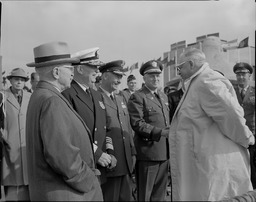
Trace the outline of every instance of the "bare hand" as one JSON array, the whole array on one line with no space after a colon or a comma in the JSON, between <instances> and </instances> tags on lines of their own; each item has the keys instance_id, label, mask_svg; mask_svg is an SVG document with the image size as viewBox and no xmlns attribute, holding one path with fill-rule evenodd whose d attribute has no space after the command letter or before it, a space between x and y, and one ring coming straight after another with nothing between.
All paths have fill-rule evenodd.
<instances>
[{"instance_id":1,"label":"bare hand","mask_svg":"<svg viewBox=\"0 0 256 202\"><path fill-rule=\"evenodd\" d=\"M111 162L111 156L108 154L103 152L100 158L99 158L97 163L104 167L107 167Z\"/></svg>"},{"instance_id":2,"label":"bare hand","mask_svg":"<svg viewBox=\"0 0 256 202\"><path fill-rule=\"evenodd\" d=\"M163 136L167 138L169 137L169 129L164 129L163 131L162 129L161 136Z\"/></svg>"},{"instance_id":3,"label":"bare hand","mask_svg":"<svg viewBox=\"0 0 256 202\"><path fill-rule=\"evenodd\" d=\"M108 168L108 169L112 170L110 169L113 169L115 166L116 168L117 160L112 154L111 157L111 163Z\"/></svg>"}]
</instances>

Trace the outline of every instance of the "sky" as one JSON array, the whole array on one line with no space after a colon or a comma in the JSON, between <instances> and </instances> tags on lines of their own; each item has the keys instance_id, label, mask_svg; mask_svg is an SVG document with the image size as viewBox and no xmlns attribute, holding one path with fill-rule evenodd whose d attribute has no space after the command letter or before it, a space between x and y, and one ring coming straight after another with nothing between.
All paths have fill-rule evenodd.
<instances>
[{"instance_id":1,"label":"sky","mask_svg":"<svg viewBox=\"0 0 256 202\"><path fill-rule=\"evenodd\" d=\"M27 72L32 72L35 68L27 68L26 64L34 61L33 48L41 44L56 41L63 41L68 43L70 52L73 53L78 51L95 47L100 47L100 59L104 62L108 62L121 59L125 61L128 67L137 62L141 63L153 59L157 59L163 56L164 52L170 51L170 45L179 41L186 40L187 44L195 42L198 36L219 32L221 39L228 40L238 39L239 41L249 36L249 45L255 46L255 2L252 0L220 0L218 1L2 1L2 14L1 18L2 24L1 29L2 33L1 38L0 55L2 55L2 71L10 72L12 68L20 67L25 68Z\"/></svg>"}]
</instances>

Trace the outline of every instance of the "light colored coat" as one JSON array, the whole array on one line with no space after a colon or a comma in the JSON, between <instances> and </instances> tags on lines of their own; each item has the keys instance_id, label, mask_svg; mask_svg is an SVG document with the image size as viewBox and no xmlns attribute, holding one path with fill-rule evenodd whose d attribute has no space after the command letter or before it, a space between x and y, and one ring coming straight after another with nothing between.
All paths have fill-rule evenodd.
<instances>
[{"instance_id":1,"label":"light colored coat","mask_svg":"<svg viewBox=\"0 0 256 202\"><path fill-rule=\"evenodd\" d=\"M69 103L54 86L44 81L40 81L32 95L28 106L27 117L27 139L28 171L30 198L33 201L102 201L103 198L97 174L95 167L92 144L92 141L89 130L80 116L75 111Z\"/></svg>"},{"instance_id":2,"label":"light colored coat","mask_svg":"<svg viewBox=\"0 0 256 202\"><path fill-rule=\"evenodd\" d=\"M252 189L250 178L250 168L249 155L247 150L248 144L254 142L254 138L250 130L245 124L243 109L238 103L234 89L228 79L227 79L217 72L212 70L206 62L198 75L192 78L176 110L171 124L169 137L170 149L170 160L172 181L173 201L183 201L187 200L192 201L215 201L232 197L243 194Z\"/></svg>"},{"instance_id":3,"label":"light colored coat","mask_svg":"<svg viewBox=\"0 0 256 202\"><path fill-rule=\"evenodd\" d=\"M3 185L10 185L14 186L21 185L28 185L27 163L26 148L26 127L25 129L26 121L26 113L29 100L31 94L23 90L23 95L21 107L14 95L9 88L6 91L2 92L4 95L4 103L6 118L5 116L4 122L3 139L10 145L10 149L5 146L3 148L2 171L1 176Z\"/></svg>"}]
</instances>

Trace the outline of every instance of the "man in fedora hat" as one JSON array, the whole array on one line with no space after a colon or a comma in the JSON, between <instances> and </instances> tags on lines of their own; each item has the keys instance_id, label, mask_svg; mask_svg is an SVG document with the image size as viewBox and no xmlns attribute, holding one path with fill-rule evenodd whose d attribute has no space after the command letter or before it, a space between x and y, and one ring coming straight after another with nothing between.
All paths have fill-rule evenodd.
<instances>
[{"instance_id":1,"label":"man in fedora hat","mask_svg":"<svg viewBox=\"0 0 256 202\"><path fill-rule=\"evenodd\" d=\"M2 152L3 152L2 167L2 185L4 186L5 200L30 200L29 196L28 179L27 161L26 150L26 113L28 104L30 97L30 93L23 90L25 82L29 80L28 76L22 68L14 68L11 72L7 78L11 84L10 88L2 92L2 96L1 105L2 109L0 113L3 113L0 120L3 124L2 137L2 142L4 142Z\"/></svg>"},{"instance_id":2,"label":"man in fedora hat","mask_svg":"<svg viewBox=\"0 0 256 202\"><path fill-rule=\"evenodd\" d=\"M36 71L39 75L40 79L36 89L31 96L27 114L27 136L28 162L30 193L31 200L50 201L103 201L102 194L98 178L99 172L95 167L94 159L94 155L90 131L83 120L77 113L61 93L63 91L69 87L74 75L74 68L71 64L80 61L71 57L66 42L50 42L34 48L34 52L35 62L26 65L30 67L35 67Z\"/></svg>"},{"instance_id":3,"label":"man in fedora hat","mask_svg":"<svg viewBox=\"0 0 256 202\"><path fill-rule=\"evenodd\" d=\"M113 146L109 140L109 144L106 145L106 114L105 107L101 93L94 90L93 85L95 82L95 78L97 74L98 68L102 63L99 59L99 53L98 55L99 48L92 48L80 51L72 55L72 57L77 57L80 61L76 63L73 63L74 67L74 78L71 84L71 88L64 91L62 93L70 103L76 111L82 118L90 130L92 136L94 148L95 159L97 167L101 173L100 177L102 185L106 181L105 172L106 167L111 166L111 162L116 161L112 155L112 157L108 154L109 150L113 150Z\"/></svg>"},{"instance_id":4,"label":"man in fedora hat","mask_svg":"<svg viewBox=\"0 0 256 202\"><path fill-rule=\"evenodd\" d=\"M167 96L159 90L160 75L162 72L163 67L160 61L155 60L151 60L142 65L140 72L145 82L144 87L132 94L128 102L128 108L131 119L131 125L135 133L134 140L137 152L136 172L136 181L137 185L138 201L165 201L168 178L168 161L169 157L168 148L168 139L169 113Z\"/></svg>"},{"instance_id":5,"label":"man in fedora hat","mask_svg":"<svg viewBox=\"0 0 256 202\"><path fill-rule=\"evenodd\" d=\"M116 95L115 93L118 89L119 85L124 74L124 60L118 60L107 63L99 68L99 69L102 74L102 84L99 89L103 96L104 103L106 108L107 122L107 136L109 137L109 141L113 142L114 151L114 155L117 160L116 166L108 169L106 174L107 180L102 186L103 194L105 201L132 201L131 175L133 171L135 163L136 157L135 159L136 151L134 145L132 134L132 130L130 126L130 119L126 104L122 96Z\"/></svg>"},{"instance_id":6,"label":"man in fedora hat","mask_svg":"<svg viewBox=\"0 0 256 202\"><path fill-rule=\"evenodd\" d=\"M244 111L244 117L246 120L246 124L252 132L255 137L255 87L251 85L250 84L250 78L253 72L253 70L252 66L247 63L243 62L240 62L235 64L233 68L233 72L236 74L237 82L238 85L234 86L239 104L243 107ZM255 169L256 164L255 159L256 159L255 148L255 144L249 146L250 157L251 173L251 178L252 184L254 189L256 189L256 167Z\"/></svg>"}]
</instances>

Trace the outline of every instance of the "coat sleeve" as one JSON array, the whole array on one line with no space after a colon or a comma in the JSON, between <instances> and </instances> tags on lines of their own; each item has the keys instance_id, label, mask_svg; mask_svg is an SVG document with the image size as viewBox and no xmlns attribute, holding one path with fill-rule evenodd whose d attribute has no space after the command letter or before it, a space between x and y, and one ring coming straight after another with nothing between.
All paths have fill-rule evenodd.
<instances>
[{"instance_id":1,"label":"coat sleeve","mask_svg":"<svg viewBox=\"0 0 256 202\"><path fill-rule=\"evenodd\" d=\"M146 122L144 115L144 108L145 102L142 96L137 93L133 93L135 94L132 94L128 102L128 109L130 117L132 129L136 132L135 133L148 140L159 141L161 137L162 128L156 127Z\"/></svg>"},{"instance_id":2,"label":"coat sleeve","mask_svg":"<svg viewBox=\"0 0 256 202\"><path fill-rule=\"evenodd\" d=\"M96 177L94 173L84 160L81 157L80 152L80 148L74 145L75 140L76 132L73 125L69 124L70 122L70 112L66 110L67 106L62 106L66 103L60 103L59 98L55 97L51 97L50 99L46 100L41 112L40 120L41 132L41 136L44 148L44 155L47 162L55 172L62 176L63 180L73 188L78 191L83 192L88 192L93 184L87 182L93 182ZM91 146L90 143L85 143L85 146Z\"/></svg>"},{"instance_id":3,"label":"coat sleeve","mask_svg":"<svg viewBox=\"0 0 256 202\"><path fill-rule=\"evenodd\" d=\"M254 144L254 136L246 125L245 122L243 109L238 102L234 89L229 81L218 79L213 80L206 80L200 87L198 92L203 93L199 96L202 107L206 114L214 120L223 134L228 138L240 145L247 148L250 144Z\"/></svg>"}]
</instances>

